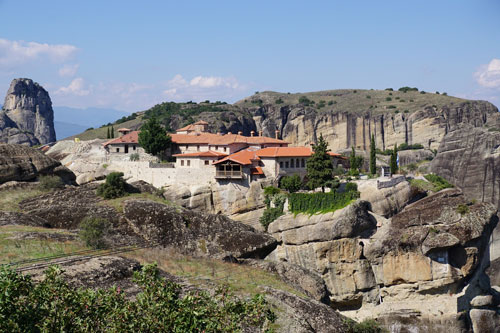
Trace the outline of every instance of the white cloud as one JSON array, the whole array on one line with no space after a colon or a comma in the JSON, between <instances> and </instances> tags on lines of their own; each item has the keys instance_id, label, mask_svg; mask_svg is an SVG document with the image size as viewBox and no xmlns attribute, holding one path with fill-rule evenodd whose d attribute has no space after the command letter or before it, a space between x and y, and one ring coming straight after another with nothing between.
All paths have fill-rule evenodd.
<instances>
[{"instance_id":1,"label":"white cloud","mask_svg":"<svg viewBox=\"0 0 500 333\"><path fill-rule=\"evenodd\" d=\"M238 83L236 79L231 77L208 77L198 76L193 78L190 82L190 86L197 86L203 88L226 87L234 89L238 89Z\"/></svg>"},{"instance_id":2,"label":"white cloud","mask_svg":"<svg viewBox=\"0 0 500 333\"><path fill-rule=\"evenodd\" d=\"M71 64L67 64L60 68L58 72L61 77L74 77L79 67L79 64L69 65Z\"/></svg>"},{"instance_id":3,"label":"white cloud","mask_svg":"<svg viewBox=\"0 0 500 333\"><path fill-rule=\"evenodd\" d=\"M474 73L474 77L481 86L488 88L500 88L500 59L493 58L489 64L480 66L480 68Z\"/></svg>"},{"instance_id":4,"label":"white cloud","mask_svg":"<svg viewBox=\"0 0 500 333\"><path fill-rule=\"evenodd\" d=\"M184 87L188 85L188 83L180 74L176 74L172 79L168 81L168 86L175 87Z\"/></svg>"},{"instance_id":5,"label":"white cloud","mask_svg":"<svg viewBox=\"0 0 500 333\"><path fill-rule=\"evenodd\" d=\"M55 94L64 95L68 95L85 96L89 95L90 91L90 90L85 88L85 83L83 78L75 78L75 79L71 81L69 85L66 87L62 87L57 90L56 90Z\"/></svg>"},{"instance_id":6,"label":"white cloud","mask_svg":"<svg viewBox=\"0 0 500 333\"><path fill-rule=\"evenodd\" d=\"M18 41L13 41L5 39L0 39L0 65L7 66L19 65L27 62L44 58L57 63L66 61L72 57L76 53L77 49L75 46L66 44L51 44L34 42Z\"/></svg>"}]
</instances>

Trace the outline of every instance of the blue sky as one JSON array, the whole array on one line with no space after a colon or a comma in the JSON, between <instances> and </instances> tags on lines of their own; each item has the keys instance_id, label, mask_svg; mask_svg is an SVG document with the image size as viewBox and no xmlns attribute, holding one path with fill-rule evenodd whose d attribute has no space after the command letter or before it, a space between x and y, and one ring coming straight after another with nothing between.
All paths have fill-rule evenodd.
<instances>
[{"instance_id":1,"label":"blue sky","mask_svg":"<svg viewBox=\"0 0 500 333\"><path fill-rule=\"evenodd\" d=\"M129 111L143 110L161 101L218 100L233 102L257 91L301 92L345 88L381 89L409 85L428 91L445 91L452 95L476 99L486 99L500 106L500 1L491 0L463 1L218 1L34 1L0 0L0 96L14 77L29 77L42 84L49 92L55 105L75 107L103 107Z\"/></svg>"}]
</instances>

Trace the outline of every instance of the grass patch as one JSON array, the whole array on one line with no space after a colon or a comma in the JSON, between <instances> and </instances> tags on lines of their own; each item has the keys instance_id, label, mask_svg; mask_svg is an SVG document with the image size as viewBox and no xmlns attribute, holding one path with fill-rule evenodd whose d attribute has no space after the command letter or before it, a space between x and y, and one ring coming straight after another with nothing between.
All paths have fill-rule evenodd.
<instances>
[{"instance_id":1,"label":"grass patch","mask_svg":"<svg viewBox=\"0 0 500 333\"><path fill-rule=\"evenodd\" d=\"M194 258L164 250L158 249L143 249L125 254L124 256L137 260L142 264L150 263L156 260L159 268L171 274L185 278L191 283L201 287L204 285L220 285L227 284L234 293L241 295L251 295L264 292L264 287L268 287L289 292L302 297L307 297L307 296L291 287L277 276L271 273L253 267L231 263L227 263L219 260L204 258Z\"/></svg>"},{"instance_id":2,"label":"grass patch","mask_svg":"<svg viewBox=\"0 0 500 333\"><path fill-rule=\"evenodd\" d=\"M131 199L144 199L156 202L167 205L173 205L170 201L156 195L148 193L132 193L119 198L105 200L97 204L109 206L115 209L118 213L123 213L123 205L124 201Z\"/></svg>"},{"instance_id":3,"label":"grass patch","mask_svg":"<svg viewBox=\"0 0 500 333\"><path fill-rule=\"evenodd\" d=\"M451 188L454 186L448 182L443 178L439 176L433 174L429 174L424 176L426 180L418 179L410 179L410 184L415 187L423 191L427 191L438 192L446 188Z\"/></svg>"},{"instance_id":4,"label":"grass patch","mask_svg":"<svg viewBox=\"0 0 500 333\"><path fill-rule=\"evenodd\" d=\"M27 239L15 239L16 234L29 232L59 234L72 234L63 230L27 226L9 225L0 227L0 264L6 264L11 262L15 262L23 260L41 258L55 255L68 254L73 252L88 249L82 243L77 240L61 242L56 240L40 239L35 238Z\"/></svg>"},{"instance_id":5,"label":"grass patch","mask_svg":"<svg viewBox=\"0 0 500 333\"><path fill-rule=\"evenodd\" d=\"M13 189L2 191L0 191L0 211L20 212L19 203L23 200L38 196L47 192L37 188L35 189L17 188L19 189Z\"/></svg>"}]
</instances>

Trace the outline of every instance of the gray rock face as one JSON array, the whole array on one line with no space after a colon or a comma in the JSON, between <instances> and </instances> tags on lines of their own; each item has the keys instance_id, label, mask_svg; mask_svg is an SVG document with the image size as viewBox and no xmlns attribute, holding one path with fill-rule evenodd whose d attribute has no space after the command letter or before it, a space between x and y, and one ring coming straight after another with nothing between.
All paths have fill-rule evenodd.
<instances>
[{"instance_id":1,"label":"gray rock face","mask_svg":"<svg viewBox=\"0 0 500 333\"><path fill-rule=\"evenodd\" d=\"M490 129L467 126L463 126L458 129L449 133L443 138L436 157L431 164L431 171L445 178L449 181L462 189L467 196L474 198L480 201L492 203L500 208L500 131L494 131Z\"/></svg>"},{"instance_id":2,"label":"gray rock face","mask_svg":"<svg viewBox=\"0 0 500 333\"><path fill-rule=\"evenodd\" d=\"M28 145L35 145L48 143L56 140L56 136L54 128L54 115L50 98L48 92L37 83L29 79L14 79L11 84L6 96L3 108L0 112L0 142L21 144Z\"/></svg>"},{"instance_id":3,"label":"gray rock face","mask_svg":"<svg viewBox=\"0 0 500 333\"><path fill-rule=\"evenodd\" d=\"M71 183L75 181L75 176L70 170L63 166L57 161L47 156L35 149L21 145L7 144L0 144L0 184L10 181L24 181L36 179L40 175L49 175L54 174L59 176L66 182Z\"/></svg>"}]
</instances>

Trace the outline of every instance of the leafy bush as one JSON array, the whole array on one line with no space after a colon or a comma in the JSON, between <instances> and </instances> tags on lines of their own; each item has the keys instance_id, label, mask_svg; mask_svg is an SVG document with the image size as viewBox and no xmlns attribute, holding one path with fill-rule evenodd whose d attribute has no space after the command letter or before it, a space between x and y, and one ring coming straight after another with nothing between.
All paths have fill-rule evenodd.
<instances>
[{"instance_id":1,"label":"leafy bush","mask_svg":"<svg viewBox=\"0 0 500 333\"><path fill-rule=\"evenodd\" d=\"M386 97L386 99L384 100L388 101L392 101L392 98L390 97Z\"/></svg>"},{"instance_id":2,"label":"leafy bush","mask_svg":"<svg viewBox=\"0 0 500 333\"><path fill-rule=\"evenodd\" d=\"M106 247L105 236L107 234L109 227L109 222L104 219L96 217L85 217L80 224L80 231L79 236L84 243L88 246L95 249L101 249Z\"/></svg>"},{"instance_id":3,"label":"leafy bush","mask_svg":"<svg viewBox=\"0 0 500 333\"><path fill-rule=\"evenodd\" d=\"M269 208L265 210L264 210L263 214L260 219L260 224L264 227L266 231L268 227L270 223L271 223L275 220L280 216L283 215L283 210L278 207L274 207L276 208Z\"/></svg>"},{"instance_id":4,"label":"leafy bush","mask_svg":"<svg viewBox=\"0 0 500 333\"><path fill-rule=\"evenodd\" d=\"M134 153L130 155L130 161L139 161L140 157L138 153Z\"/></svg>"},{"instance_id":5,"label":"leafy bush","mask_svg":"<svg viewBox=\"0 0 500 333\"><path fill-rule=\"evenodd\" d=\"M415 88L411 88L407 86L403 87L402 87L397 90L400 91L401 91L405 93L409 91L418 91L418 88L414 87Z\"/></svg>"},{"instance_id":6,"label":"leafy bush","mask_svg":"<svg viewBox=\"0 0 500 333\"><path fill-rule=\"evenodd\" d=\"M345 321L344 319L344 324L346 324L347 328L347 332L352 333L384 333L389 332L381 326L378 322L372 319L367 319L359 323L354 321L350 319L346 319Z\"/></svg>"},{"instance_id":7,"label":"leafy bush","mask_svg":"<svg viewBox=\"0 0 500 333\"><path fill-rule=\"evenodd\" d=\"M357 192L357 185L356 183L352 183L350 182L345 185L345 191L348 192Z\"/></svg>"},{"instance_id":8,"label":"leafy bush","mask_svg":"<svg viewBox=\"0 0 500 333\"><path fill-rule=\"evenodd\" d=\"M302 188L302 181L299 175L295 174L291 176L285 176L281 178L280 183L280 188L284 189L291 193L292 193L296 192Z\"/></svg>"},{"instance_id":9,"label":"leafy bush","mask_svg":"<svg viewBox=\"0 0 500 333\"><path fill-rule=\"evenodd\" d=\"M442 190L442 189L451 188L454 186L451 184L446 180L442 177L434 174L428 174L424 176L425 179L433 184L436 192Z\"/></svg>"},{"instance_id":10,"label":"leafy bush","mask_svg":"<svg viewBox=\"0 0 500 333\"><path fill-rule=\"evenodd\" d=\"M370 95L366 95L367 100L368 99L371 99L371 96Z\"/></svg>"},{"instance_id":11,"label":"leafy bush","mask_svg":"<svg viewBox=\"0 0 500 333\"><path fill-rule=\"evenodd\" d=\"M387 88L384 90L389 91L393 91L393 88Z\"/></svg>"},{"instance_id":12,"label":"leafy bush","mask_svg":"<svg viewBox=\"0 0 500 333\"><path fill-rule=\"evenodd\" d=\"M98 187L97 191L97 195L98 195L106 199L111 199L121 197L126 195L126 184L123 178L124 173L120 172L113 172L106 176L106 181Z\"/></svg>"},{"instance_id":13,"label":"leafy bush","mask_svg":"<svg viewBox=\"0 0 500 333\"><path fill-rule=\"evenodd\" d=\"M324 100L320 100L317 106L318 108L322 108L325 107L326 103Z\"/></svg>"},{"instance_id":14,"label":"leafy bush","mask_svg":"<svg viewBox=\"0 0 500 333\"><path fill-rule=\"evenodd\" d=\"M263 213L260 219L260 223L264 228L267 232L268 225L281 215L283 215L284 204L287 198L285 194L280 192L280 190L274 187L270 186L265 188L264 192L266 208ZM271 202L275 206L271 208ZM267 194L265 193L267 189Z\"/></svg>"},{"instance_id":15,"label":"leafy bush","mask_svg":"<svg viewBox=\"0 0 500 333\"><path fill-rule=\"evenodd\" d=\"M329 101L328 104L329 106L337 103L335 102L337 101Z\"/></svg>"},{"instance_id":16,"label":"leafy bush","mask_svg":"<svg viewBox=\"0 0 500 333\"><path fill-rule=\"evenodd\" d=\"M88 131L95 129L92 127L90 127L86 129L85 132Z\"/></svg>"},{"instance_id":17,"label":"leafy bush","mask_svg":"<svg viewBox=\"0 0 500 333\"><path fill-rule=\"evenodd\" d=\"M264 188L264 195L267 196L272 196L281 192L279 188L271 186L269 186Z\"/></svg>"},{"instance_id":18,"label":"leafy bush","mask_svg":"<svg viewBox=\"0 0 500 333\"><path fill-rule=\"evenodd\" d=\"M134 272L133 280L141 289L134 299L129 299L116 287L96 291L89 288L74 288L61 278L62 270L54 265L45 271L45 277L40 283L35 283L30 276L15 272L12 268L3 266L0 270L0 332L109 332L113 333L124 332L240 332L249 327L253 327L259 332L266 322L274 322L275 316L265 298L258 294L248 299L237 298L225 287L218 288L212 297L207 291L191 291L181 294L181 287L161 277L156 265L145 265L140 272Z\"/></svg>"},{"instance_id":19,"label":"leafy bush","mask_svg":"<svg viewBox=\"0 0 500 333\"><path fill-rule=\"evenodd\" d=\"M390 105L386 107L389 109L394 109L397 107L394 105Z\"/></svg>"},{"instance_id":20,"label":"leafy bush","mask_svg":"<svg viewBox=\"0 0 500 333\"><path fill-rule=\"evenodd\" d=\"M469 207L467 205L463 204L459 204L457 207L457 212L462 215L464 215L468 213L469 211Z\"/></svg>"},{"instance_id":21,"label":"leafy bush","mask_svg":"<svg viewBox=\"0 0 500 333\"><path fill-rule=\"evenodd\" d=\"M280 98L279 98L275 100L275 103L278 104L282 104L283 102L284 101Z\"/></svg>"},{"instance_id":22,"label":"leafy bush","mask_svg":"<svg viewBox=\"0 0 500 333\"><path fill-rule=\"evenodd\" d=\"M313 102L305 96L301 96L299 99L299 103L305 105L303 106L308 106L312 104L313 104Z\"/></svg>"},{"instance_id":23,"label":"leafy bush","mask_svg":"<svg viewBox=\"0 0 500 333\"><path fill-rule=\"evenodd\" d=\"M61 178L57 176L53 175L45 175L39 177L39 181L38 188L41 190L46 191L54 189L61 188L65 185L64 184Z\"/></svg>"},{"instance_id":24,"label":"leafy bush","mask_svg":"<svg viewBox=\"0 0 500 333\"><path fill-rule=\"evenodd\" d=\"M289 210L294 213L306 213L310 214L331 212L345 207L354 200L359 197L359 191L358 193L356 184L351 183L347 183L345 192L332 191L328 193L321 192L311 193L293 193L289 195ZM354 188L352 185L348 187L349 184L353 184Z\"/></svg>"}]
</instances>

